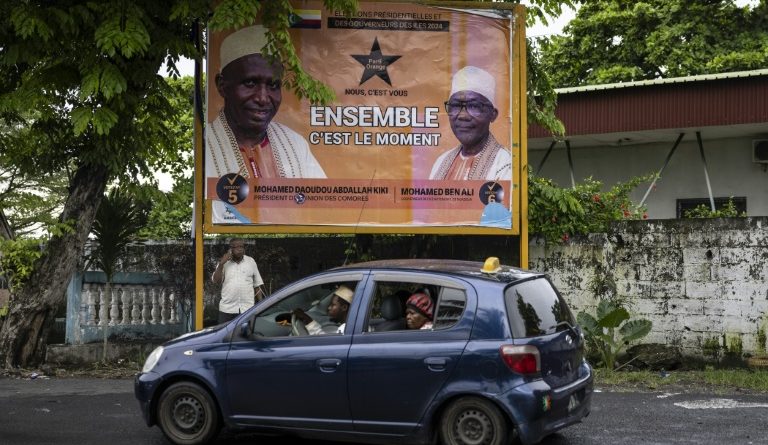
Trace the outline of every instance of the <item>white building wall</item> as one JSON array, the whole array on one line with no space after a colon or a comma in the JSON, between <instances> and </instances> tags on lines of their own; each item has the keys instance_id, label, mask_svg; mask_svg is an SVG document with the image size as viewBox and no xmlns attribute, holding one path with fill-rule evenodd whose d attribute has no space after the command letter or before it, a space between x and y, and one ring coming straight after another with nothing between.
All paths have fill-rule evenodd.
<instances>
[{"instance_id":1,"label":"white building wall","mask_svg":"<svg viewBox=\"0 0 768 445\"><path fill-rule=\"evenodd\" d=\"M708 140L703 132L702 139L712 190L713 197L746 197L748 216L768 216L768 164L754 163L752 159L752 139L730 139ZM661 169L674 143L672 141L664 144L654 144L576 148L571 149L575 180L579 182L590 176L602 182L606 189L617 182L625 182L634 177L652 173ZM706 181L695 133L686 133L664 172L646 201L649 219L667 219L676 217L676 199L709 198ZM569 168L565 144L560 142L553 149L539 175L555 180L562 187L571 186ZM528 156L530 166L535 172L546 153L546 149L531 150ZM637 188L631 197L638 204L649 187L646 183Z\"/></svg>"}]
</instances>

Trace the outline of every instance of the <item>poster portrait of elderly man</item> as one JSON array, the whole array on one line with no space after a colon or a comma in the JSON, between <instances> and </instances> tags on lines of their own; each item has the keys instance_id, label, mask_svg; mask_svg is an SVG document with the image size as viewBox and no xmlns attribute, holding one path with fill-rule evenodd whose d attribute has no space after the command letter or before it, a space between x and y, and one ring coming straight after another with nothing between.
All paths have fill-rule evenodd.
<instances>
[{"instance_id":1,"label":"poster portrait of elderly man","mask_svg":"<svg viewBox=\"0 0 768 445\"><path fill-rule=\"evenodd\" d=\"M499 113L496 107L495 97L496 83L492 75L483 69L473 66L467 66L454 73L449 99L445 103L445 108L453 132L460 144L439 156L433 165L429 179L446 180L511 180L511 155L508 149L502 146L490 132L490 124L495 121Z\"/></svg>"},{"instance_id":2,"label":"poster portrait of elderly man","mask_svg":"<svg viewBox=\"0 0 768 445\"><path fill-rule=\"evenodd\" d=\"M267 42L267 29L259 24L238 30L225 38L220 47L220 72L215 75L216 89L224 100L224 105L213 122L206 129L206 177L219 177L232 173L239 173L242 177L289 178L326 178L325 172L312 153L305 138L285 125L273 121L282 101L282 66L278 63L272 63L260 53Z\"/></svg>"}]
</instances>

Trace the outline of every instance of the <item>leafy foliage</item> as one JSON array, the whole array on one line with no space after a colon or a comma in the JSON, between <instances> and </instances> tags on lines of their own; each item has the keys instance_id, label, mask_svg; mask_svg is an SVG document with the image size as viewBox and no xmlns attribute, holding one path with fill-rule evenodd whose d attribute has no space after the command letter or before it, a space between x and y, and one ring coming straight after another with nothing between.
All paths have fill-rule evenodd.
<instances>
[{"instance_id":1,"label":"leafy foliage","mask_svg":"<svg viewBox=\"0 0 768 445\"><path fill-rule=\"evenodd\" d=\"M172 191L165 193L156 190L151 199L153 204L147 222L138 233L138 238L152 240L190 238L191 234L191 227L193 212L192 204L193 188L193 178L189 176L176 180Z\"/></svg>"},{"instance_id":2,"label":"leafy foliage","mask_svg":"<svg viewBox=\"0 0 768 445\"><path fill-rule=\"evenodd\" d=\"M3 166L12 165L26 178L67 172L67 190L62 212L39 261L35 263L30 280L16 293L0 335L0 361L7 366L23 366L43 360L45 349L45 335L54 321L54 309L62 304L65 293L62 287L74 271L107 184L116 182L125 185L140 182L158 169L185 162L183 153L176 144L177 114L172 102L173 90L157 72L165 62L170 73L178 73L175 64L181 57L196 59L203 53L190 37L194 24L212 17L212 22L220 21L223 14L213 10L213 3L206 0L172 0L161 2L149 0L70 0L55 2L8 0L0 3L0 152L4 155ZM237 0L230 14L242 23L254 19L246 5L280 8L282 1L268 2ZM265 14L265 25L280 35L287 26L287 17ZM280 39L271 43L277 57L291 56ZM326 98L310 83L303 94L313 99ZM327 0L328 5L353 5L353 0ZM299 61L284 60L286 66Z\"/></svg>"},{"instance_id":3,"label":"leafy foliage","mask_svg":"<svg viewBox=\"0 0 768 445\"><path fill-rule=\"evenodd\" d=\"M556 185L553 180L536 176L530 172L529 177L529 229L531 233L541 235L549 242L567 242L572 235L605 232L611 222L626 219L647 219L645 208L636 206L631 200L629 195L638 185L652 180L653 175L638 177L614 185L607 191L602 191L603 185L600 181L588 178L582 183L573 188L562 188Z\"/></svg>"},{"instance_id":4,"label":"leafy foliage","mask_svg":"<svg viewBox=\"0 0 768 445\"><path fill-rule=\"evenodd\" d=\"M768 4L764 0L752 8L736 6L732 0L644 0L636 3L619 0L590 0L583 2L575 18L564 28L565 36L556 36L542 44L542 65L556 87L578 86L759 69L768 65Z\"/></svg>"},{"instance_id":5,"label":"leafy foliage","mask_svg":"<svg viewBox=\"0 0 768 445\"><path fill-rule=\"evenodd\" d=\"M747 217L746 212L739 212L735 204L731 198L723 207L717 208L713 211L709 205L702 204L690 210L686 210L684 213L684 218L719 218L742 217Z\"/></svg>"},{"instance_id":6,"label":"leafy foliage","mask_svg":"<svg viewBox=\"0 0 768 445\"><path fill-rule=\"evenodd\" d=\"M630 342L641 339L649 333L652 327L652 322L646 319L630 320L630 315L626 308L617 300L607 299L601 299L598 304L595 317L586 312L580 312L577 316L578 323L584 330L588 346L592 350L597 351L600 355L603 367L609 370L613 370L618 356Z\"/></svg>"},{"instance_id":7,"label":"leafy foliage","mask_svg":"<svg viewBox=\"0 0 768 445\"><path fill-rule=\"evenodd\" d=\"M253 0L223 0L217 8L209 24L210 29L216 31L249 25L253 23L257 14L261 14L263 23L271 31L267 36L267 53L281 61L285 70L285 75L283 82L286 88L292 89L299 99L307 99L312 103L328 103L334 100L335 96L331 89L306 73L302 66L288 32L290 24L289 18L293 12L293 8L288 0L274 0L267 2L260 2ZM353 13L357 10L358 0L323 0L326 9L340 11L347 15Z\"/></svg>"},{"instance_id":8,"label":"leafy foliage","mask_svg":"<svg viewBox=\"0 0 768 445\"><path fill-rule=\"evenodd\" d=\"M0 205L7 217L12 232L18 237L28 237L38 233L51 231L57 222L56 215L61 211L67 192L67 187L69 179L65 171L60 171L47 174L29 174L22 172L18 166L13 164L6 153L0 153ZM26 131L13 131L14 134L0 135L0 138L8 138L17 137Z\"/></svg>"},{"instance_id":9,"label":"leafy foliage","mask_svg":"<svg viewBox=\"0 0 768 445\"><path fill-rule=\"evenodd\" d=\"M32 238L0 239L0 276L4 276L8 280L9 287L12 292L29 277L33 270L35 263L42 255L42 240Z\"/></svg>"},{"instance_id":10,"label":"leafy foliage","mask_svg":"<svg viewBox=\"0 0 768 445\"><path fill-rule=\"evenodd\" d=\"M147 222L148 209L140 203L123 189L119 187L115 187L106 195L98 209L92 230L96 242L96 246L88 257L91 262L107 274L107 281L111 282L121 257L125 254L128 246Z\"/></svg>"},{"instance_id":11,"label":"leafy foliage","mask_svg":"<svg viewBox=\"0 0 768 445\"><path fill-rule=\"evenodd\" d=\"M192 77L187 76L178 79L172 78L166 79L172 91L169 101L174 110L175 121L172 126L174 143L179 151L178 161L164 166L160 171L170 174L173 179L173 189L169 192L163 192L152 186L143 188L138 192L143 199L152 202L152 206L146 226L141 230L138 236L142 239L170 239L189 238L191 234L193 191L193 141L194 81Z\"/></svg>"},{"instance_id":12,"label":"leafy foliage","mask_svg":"<svg viewBox=\"0 0 768 445\"><path fill-rule=\"evenodd\" d=\"M527 51L527 102L528 106L527 115L529 123L535 123L548 130L554 135L561 136L565 135L565 128L562 122L556 117L555 112L557 101L557 96L554 90L551 77L541 62L540 43L541 39L537 39L535 43L529 40L526 45Z\"/></svg>"}]
</instances>

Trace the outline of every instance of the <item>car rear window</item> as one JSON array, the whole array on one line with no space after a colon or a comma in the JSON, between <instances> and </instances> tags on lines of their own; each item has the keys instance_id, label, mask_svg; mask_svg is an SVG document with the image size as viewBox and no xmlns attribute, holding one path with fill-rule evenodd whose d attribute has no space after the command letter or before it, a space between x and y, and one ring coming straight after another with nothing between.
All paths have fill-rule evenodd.
<instances>
[{"instance_id":1,"label":"car rear window","mask_svg":"<svg viewBox=\"0 0 768 445\"><path fill-rule=\"evenodd\" d=\"M545 278L539 278L509 287L505 292L505 302L513 336L517 338L535 337L550 334L567 329L569 325L574 325L573 316L565 301L551 283Z\"/></svg>"}]
</instances>

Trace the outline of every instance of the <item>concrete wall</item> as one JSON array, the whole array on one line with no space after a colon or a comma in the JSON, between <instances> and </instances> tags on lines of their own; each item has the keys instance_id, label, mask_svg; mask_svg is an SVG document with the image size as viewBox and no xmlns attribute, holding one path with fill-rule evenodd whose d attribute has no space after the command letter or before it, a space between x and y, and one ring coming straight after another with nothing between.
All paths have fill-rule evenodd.
<instances>
[{"instance_id":1,"label":"concrete wall","mask_svg":"<svg viewBox=\"0 0 768 445\"><path fill-rule=\"evenodd\" d=\"M705 132L702 136L713 196L727 198L732 196L747 197L747 216L768 216L768 164L757 164L752 161L752 139L708 139ZM590 176L609 187L617 182L625 182L631 178L655 172L661 169L674 141L667 144L626 145L579 148L571 148L576 182ZM687 133L676 150L662 176L646 200L649 218L654 219L676 218L676 199L708 198L708 191L695 133ZM540 176L553 179L562 187L570 187L570 176L565 143L559 143L552 151L541 171ZM535 172L547 150L529 150L529 163ZM631 196L635 202L640 202L647 189L647 184L639 187Z\"/></svg>"},{"instance_id":2,"label":"concrete wall","mask_svg":"<svg viewBox=\"0 0 768 445\"><path fill-rule=\"evenodd\" d=\"M530 268L549 272L575 313L584 310L594 313L599 294L620 298L626 303L633 317L647 318L653 322L653 330L642 342L653 342L679 346L687 355L702 356L705 342L717 341L721 346L730 346L740 340L744 353L758 351L757 334L759 329L768 330L768 218L734 218L724 219L634 221L617 223L609 233L577 238L564 245L548 246L536 238L530 242Z\"/></svg>"}]
</instances>

